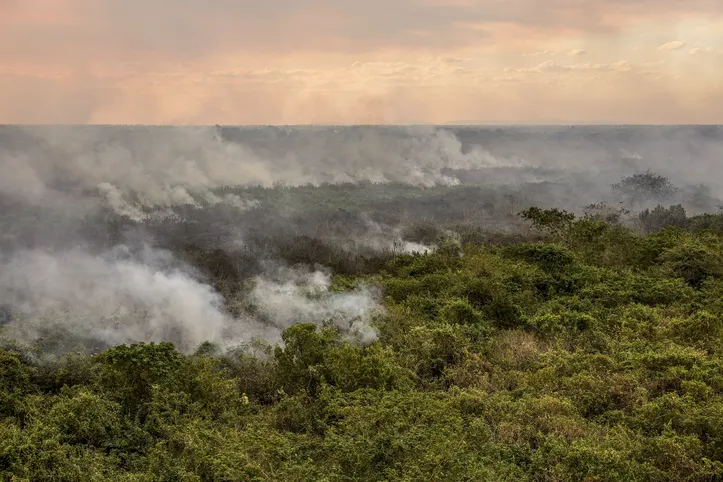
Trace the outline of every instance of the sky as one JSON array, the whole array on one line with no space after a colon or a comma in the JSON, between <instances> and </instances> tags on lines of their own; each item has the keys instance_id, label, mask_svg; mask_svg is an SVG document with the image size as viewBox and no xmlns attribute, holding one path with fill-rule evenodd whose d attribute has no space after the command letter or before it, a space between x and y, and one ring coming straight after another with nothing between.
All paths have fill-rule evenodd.
<instances>
[{"instance_id":1,"label":"sky","mask_svg":"<svg viewBox=\"0 0 723 482\"><path fill-rule=\"evenodd\" d=\"M723 124L723 0L147 0L0 0L0 123L139 124L403 124L440 123L539 124L553 123Z\"/></svg>"}]
</instances>

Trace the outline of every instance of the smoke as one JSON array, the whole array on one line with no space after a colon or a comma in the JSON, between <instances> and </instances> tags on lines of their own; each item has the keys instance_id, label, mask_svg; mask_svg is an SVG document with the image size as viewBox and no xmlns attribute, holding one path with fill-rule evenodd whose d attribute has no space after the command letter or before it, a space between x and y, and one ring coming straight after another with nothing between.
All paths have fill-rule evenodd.
<instances>
[{"instance_id":1,"label":"smoke","mask_svg":"<svg viewBox=\"0 0 723 482\"><path fill-rule=\"evenodd\" d=\"M365 213L361 213L360 218L363 227L363 231L345 239L340 239L336 240L349 252L362 252L366 251L377 252L414 253L426 253L432 251L434 247L403 239L402 228L398 226L394 227L381 224L373 220Z\"/></svg>"},{"instance_id":2,"label":"smoke","mask_svg":"<svg viewBox=\"0 0 723 482\"><path fill-rule=\"evenodd\" d=\"M110 345L143 341L172 341L184 352L191 351L207 340L223 347L230 347L259 338L279 343L282 330L296 322L330 322L355 341L367 343L377 337L370 320L381 311L378 294L368 286L349 293L330 292L330 273L323 271L307 271L277 268L256 280L248 299L258 307L254 315L244 314L233 318L224 308L224 298L210 286L201 282L192 268L177 261L172 254L146 246L137 250L121 246L109 252L94 256L79 249L60 252L22 251L0 256L0 305L10 309L13 318L4 327L15 339L34 342L54 327L77 338L87 338Z\"/></svg>"},{"instance_id":3,"label":"smoke","mask_svg":"<svg viewBox=\"0 0 723 482\"><path fill-rule=\"evenodd\" d=\"M37 205L53 205L70 197L76 202L96 195L119 214L141 219L146 211L173 206L226 203L244 210L254 205L252 200L243 200L236 196L218 197L211 190L243 179L247 182L266 182L264 170L254 167L254 158L241 146L223 142L214 137L212 128L180 129L120 128L116 131L95 127L40 127L32 128L4 127L5 133L10 140L0 153L0 170L13 173L0 184L0 194L9 195Z\"/></svg>"},{"instance_id":4,"label":"smoke","mask_svg":"<svg viewBox=\"0 0 723 482\"><path fill-rule=\"evenodd\" d=\"M98 189L104 196L108 204L116 214L127 217L135 221L141 221L147 218L147 214L137 207L129 203L123 196L123 195L116 187L109 183L103 182L98 185Z\"/></svg>"},{"instance_id":5,"label":"smoke","mask_svg":"<svg viewBox=\"0 0 723 482\"><path fill-rule=\"evenodd\" d=\"M99 191L111 207L120 213L136 217L145 209L188 204L195 205L201 200L213 203L221 202L247 209L255 205L253 200L216 197L212 190L227 186L286 184L290 185L368 181L381 182L395 181L426 185L441 184L458 184L460 180L442 173L444 169L471 168L498 162L481 148L463 154L460 142L451 132L434 128L408 128L390 131L363 129L359 131L324 131L316 135L301 135L281 131L266 139L264 134L247 142L223 138L223 132L211 127L116 127L25 127L3 127L4 135L11 139L0 153L0 170L11 173L0 184L0 193L22 197L27 201L40 204L53 202L70 188L85 195ZM248 136L249 132L237 131L226 136Z\"/></svg>"},{"instance_id":6,"label":"smoke","mask_svg":"<svg viewBox=\"0 0 723 482\"><path fill-rule=\"evenodd\" d=\"M611 184L648 169L669 177L677 189L664 202L684 204L689 213L714 209L723 190L719 164L723 156L723 130L714 127L646 128L504 128L371 127L287 128L154 127L24 127L0 126L0 326L4 335L31 342L46 337L50 328L111 345L130 342L171 340L186 352L209 340L227 348L257 338L279 343L281 331L296 322L313 322L337 327L355 342L366 343L375 338L374 318L383 314L379 294L372 286L341 293L332 288L331 273L323 267L305 268L259 263L259 259L293 257L292 263L321 263L353 273L368 253L423 253L436 248L433 233L409 242L404 229L415 223L427 223L442 232L454 223L468 222L487 228L509 225L518 211L533 205L577 210L600 201L618 206ZM180 260L189 244L203 252L221 247L229 261L202 252L197 270ZM266 189L262 188L356 182L356 189ZM372 191L362 181L391 184L386 190ZM330 261L339 251L349 254L349 264ZM659 200L635 194L639 207ZM228 306L240 303L249 308L231 312ZM251 277L250 292L240 288Z\"/></svg>"},{"instance_id":7,"label":"smoke","mask_svg":"<svg viewBox=\"0 0 723 482\"><path fill-rule=\"evenodd\" d=\"M499 129L441 128L429 126L405 127L268 128L184 127L102 127L98 126L48 127L4 127L0 128L0 172L0 193L40 205L62 205L70 199L85 200L93 193L117 213L139 219L140 213L173 206L227 204L243 210L260 206L258 200L217 195L217 190L227 186L262 186L357 182L400 182L419 186L458 185L466 179L459 171L476 171L476 180L484 183L569 182L580 184L576 176L584 176L601 193L622 176L651 169L685 185L708 183L716 195L723 193L723 185L715 176L723 152L722 131L716 127L638 128L519 128ZM589 195L577 205L592 202Z\"/></svg>"},{"instance_id":8,"label":"smoke","mask_svg":"<svg viewBox=\"0 0 723 482\"><path fill-rule=\"evenodd\" d=\"M200 192L201 200L196 200L183 186L175 186L171 189L163 191L165 195L162 201L149 202L146 198L141 198L138 202L134 203L127 198L117 187L107 182L98 184L98 190L110 208L117 214L139 222L149 219L155 215L170 216L174 213L162 208L171 208L175 206L189 206L200 208L223 204L231 207L239 211L245 211L259 207L260 203L256 200L243 198L238 195L230 193L219 196L211 191Z\"/></svg>"},{"instance_id":9,"label":"smoke","mask_svg":"<svg viewBox=\"0 0 723 482\"><path fill-rule=\"evenodd\" d=\"M372 325L373 317L383 314L383 309L379 303L380 293L370 286L361 286L350 292L339 292L331 291L331 276L329 271L319 268L315 270L277 266L269 266L266 274L254 279L254 286L248 299L264 314L264 319L281 329L299 322L322 322L336 327L349 335L350 339L366 344L374 340L377 334Z\"/></svg>"},{"instance_id":10,"label":"smoke","mask_svg":"<svg viewBox=\"0 0 723 482\"><path fill-rule=\"evenodd\" d=\"M211 287L196 280L172 259L170 254L145 248L141 253L132 254L123 246L111 252L95 256L78 249L63 252L21 251L2 256L0 272L0 304L10 306L16 319L13 328L18 336L30 340L38 337L49 324L62 324L64 331L75 334L85 334L110 345L136 341L151 341L174 340L185 350L206 340L219 340L234 322L222 311L222 299Z\"/></svg>"}]
</instances>

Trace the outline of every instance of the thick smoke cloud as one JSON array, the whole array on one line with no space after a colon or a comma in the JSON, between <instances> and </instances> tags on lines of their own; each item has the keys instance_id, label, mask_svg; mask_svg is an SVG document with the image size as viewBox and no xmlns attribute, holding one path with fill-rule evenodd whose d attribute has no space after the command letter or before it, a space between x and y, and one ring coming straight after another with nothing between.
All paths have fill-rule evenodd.
<instances>
[{"instance_id":1,"label":"thick smoke cloud","mask_svg":"<svg viewBox=\"0 0 723 482\"><path fill-rule=\"evenodd\" d=\"M57 201L69 187L88 193L97 192L118 212L136 218L142 214L137 210L187 204L225 202L243 209L254 206L254 200L235 198L220 199L208 191L226 185L289 185L367 181L382 182L395 181L426 185L459 183L458 179L443 173L444 169L473 168L498 162L480 147L464 153L460 142L450 131L424 127L385 131L372 128L353 130L294 131L279 129L258 132L250 129L232 131L208 127L117 127L50 127L16 128L5 127L0 135L9 139L0 153L0 170L11 173L0 183L0 193L16 196L37 204L49 204Z\"/></svg>"},{"instance_id":2,"label":"thick smoke cloud","mask_svg":"<svg viewBox=\"0 0 723 482\"><path fill-rule=\"evenodd\" d=\"M717 181L718 164L723 155L723 132L717 127L625 128L581 128L447 129L421 126L417 127L295 128L132 127L0 127L0 193L42 205L56 205L74 194L84 199L95 193L115 209L135 218L139 210L182 205L226 203L244 209L255 206L254 199L218 198L210 190L229 185L290 185L368 181L379 182L401 182L423 186L460 184L459 170L488 169L480 174L483 182L568 181L573 174L593 175L602 192L622 176L650 168L682 184L711 183L715 191L723 188L723 181ZM488 168L506 168L506 177Z\"/></svg>"},{"instance_id":3,"label":"thick smoke cloud","mask_svg":"<svg viewBox=\"0 0 723 482\"><path fill-rule=\"evenodd\" d=\"M60 323L65 331L88 336L111 345L135 341L159 341L172 339L185 349L195 346L206 340L220 340L228 329L232 328L234 322L222 312L222 299L211 287L196 280L175 263L170 254L147 249L140 253L130 253L127 249L117 248L111 252L95 256L78 249L64 252L20 251L2 257L0 272L0 304L11 307L15 320L13 328L19 337L31 340L39 336L48 325Z\"/></svg>"},{"instance_id":4,"label":"thick smoke cloud","mask_svg":"<svg viewBox=\"0 0 723 482\"><path fill-rule=\"evenodd\" d=\"M371 252L425 252L435 246L404 239L405 225L420 221L432 224L447 217L474 221L485 228L498 228L529 205L552 206L581 211L585 205L601 201L618 202L610 186L621 178L650 169L668 177L678 189L665 202L681 202L691 211L714 210L723 190L719 167L723 154L723 130L718 127L635 128L610 127L506 128L370 127L242 128L204 127L0 127L0 280L0 326L18 340L34 341L54 327L110 345L134 341L172 340L187 352L207 340L228 347L257 338L278 343L281 331L293 323L306 321L334 325L358 343L374 339L373 319L383 311L373 286L342 293L331 290L331 273L324 268L281 267L278 263L262 264L252 257L282 258L285 250L318 250L317 262L326 263L328 246L362 258ZM282 189L269 196L251 186L298 185L365 181L407 184L421 194L428 186L446 186L439 196L384 200L399 211L377 208L376 217L335 207L310 212L329 200L312 199L305 208L295 205L303 194ZM173 253L158 248L160 232L177 247L190 243L243 251L247 239L258 243L240 263L255 262L253 269L237 268L248 273L253 288L240 294L255 310L232 314L224 291ZM290 242L266 249L264 245L278 234ZM453 192L452 187L462 184L478 185ZM642 199L638 209L658 200ZM189 239L200 233L208 243ZM153 230L150 222L166 228Z\"/></svg>"},{"instance_id":5,"label":"thick smoke cloud","mask_svg":"<svg viewBox=\"0 0 723 482\"><path fill-rule=\"evenodd\" d=\"M282 330L297 322L330 322L355 342L368 343L377 337L371 322L373 316L381 313L378 293L369 287L350 292L329 292L331 278L328 272L275 267L268 274L254 278L254 287L247 298L258 307L257 316L233 317L223 310L224 299L212 287L200 281L192 269L176 261L170 253L146 247L137 253L122 246L96 257L81 250L60 252L22 251L0 257L0 306L8 307L12 318L6 321L15 338L29 342L37 340L51 327L60 327L65 332L110 345L143 341L173 341L182 351L191 351L207 340L223 347L230 347L259 338L269 342L279 342Z\"/></svg>"}]
</instances>

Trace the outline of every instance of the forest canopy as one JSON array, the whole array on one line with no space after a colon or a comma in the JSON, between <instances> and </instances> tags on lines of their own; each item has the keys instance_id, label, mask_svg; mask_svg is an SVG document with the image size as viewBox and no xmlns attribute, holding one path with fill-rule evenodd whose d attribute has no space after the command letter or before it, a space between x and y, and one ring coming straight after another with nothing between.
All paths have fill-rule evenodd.
<instances>
[{"instance_id":1,"label":"forest canopy","mask_svg":"<svg viewBox=\"0 0 723 482\"><path fill-rule=\"evenodd\" d=\"M385 313L373 321L377 339L362 344L349 342L334 324L298 323L284 329L280 345L252 342L229 351L209 342L186 354L169 342L127 344L47 358L44 354L76 342L49 334L28 347L6 340L0 354L0 479L11 481L278 481L311 480L710 481L723 480L723 219L719 213L688 217L682 205L642 210L634 227L619 222L621 212L594 205L582 217L560 209L528 208L519 215L527 227L517 235L494 235L470 229L454 236L421 224L407 232L438 244L428 252L363 255L349 263L331 249L322 258L336 267L331 290L347 290L364 282L381 288ZM215 286L231 299L244 283L234 265L244 264L225 251L185 247L186 258L203 267ZM673 192L655 176L624 181L617 188L634 197L642 190L664 199ZM327 246L309 243L285 246L293 262L308 262Z\"/></svg>"}]
</instances>

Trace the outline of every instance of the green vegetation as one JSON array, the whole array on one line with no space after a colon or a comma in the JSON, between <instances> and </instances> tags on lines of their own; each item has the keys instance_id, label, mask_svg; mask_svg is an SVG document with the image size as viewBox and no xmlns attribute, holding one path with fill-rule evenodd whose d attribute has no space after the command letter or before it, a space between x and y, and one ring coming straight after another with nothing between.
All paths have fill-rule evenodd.
<instances>
[{"instance_id":1,"label":"green vegetation","mask_svg":"<svg viewBox=\"0 0 723 482\"><path fill-rule=\"evenodd\" d=\"M7 345L0 355L0 481L350 481L355 480L622 481L723 481L723 233L716 215L688 218L676 207L643 212L640 218L649 234L643 235L594 214L579 218L560 210L529 209L522 214L535 228L528 241L499 243L443 241L433 253L386 256L369 273L336 277L338 289L362 280L382 286L387 314L378 326L379 339L365 347L344 344L336 330L298 323L285 331L283 347L268 347L260 343L222 354L208 343L191 356L182 356L170 343L118 346L93 355L72 354L51 362L37 360L31 353Z\"/></svg>"}]
</instances>

